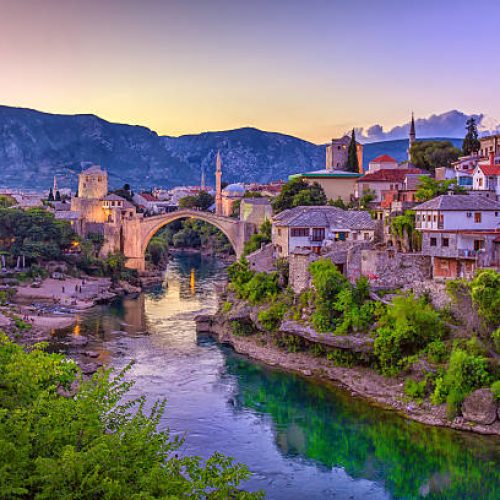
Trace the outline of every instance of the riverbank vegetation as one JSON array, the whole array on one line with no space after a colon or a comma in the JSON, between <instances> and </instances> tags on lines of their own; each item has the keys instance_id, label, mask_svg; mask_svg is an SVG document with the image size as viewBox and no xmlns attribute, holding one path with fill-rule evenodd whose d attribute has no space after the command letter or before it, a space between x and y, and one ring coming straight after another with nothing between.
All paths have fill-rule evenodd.
<instances>
[{"instance_id":1,"label":"riverbank vegetation","mask_svg":"<svg viewBox=\"0 0 500 500\"><path fill-rule=\"evenodd\" d=\"M261 495L239 491L238 485L250 476L247 468L216 452L204 464L199 457L180 456L183 440L171 437L168 430L158 431L158 425L165 406L165 402L155 402L149 411L144 397L131 400L127 395L133 383L126 379L126 371L114 376L110 371L100 371L90 380L83 380L76 363L58 354L48 354L40 344L29 350L10 342L5 335L0 334L0 455L0 498L106 498L111 499L136 498L257 498Z\"/></svg>"},{"instance_id":2,"label":"riverbank vegetation","mask_svg":"<svg viewBox=\"0 0 500 500\"><path fill-rule=\"evenodd\" d=\"M473 305L479 318L477 329L459 320L450 308L441 310L434 308L427 296L416 297L410 293L390 293L390 301L382 300L371 292L368 280L362 276L352 285L329 259L319 259L310 264L311 288L296 296L288 289L279 272L257 273L251 271L246 260L242 259L228 268L229 286L227 291L239 301L244 301L256 309L254 327L245 330L246 334L263 331L275 337L276 343L292 352L305 351L322 356L344 366L365 365L385 376L403 379L406 396L420 402L425 399L435 404L447 403L449 418L458 414L463 401L473 390L499 384L499 368L496 362L500 353L500 275L493 270L481 270L471 282L457 280L448 283L448 292L458 300L466 295ZM372 349L361 353L349 348L333 349L321 342L321 335L350 337L357 341L371 343ZM320 336L315 344L292 332L279 330L283 320L292 321L314 330ZM231 314L234 305L227 301L226 314Z\"/></svg>"}]
</instances>

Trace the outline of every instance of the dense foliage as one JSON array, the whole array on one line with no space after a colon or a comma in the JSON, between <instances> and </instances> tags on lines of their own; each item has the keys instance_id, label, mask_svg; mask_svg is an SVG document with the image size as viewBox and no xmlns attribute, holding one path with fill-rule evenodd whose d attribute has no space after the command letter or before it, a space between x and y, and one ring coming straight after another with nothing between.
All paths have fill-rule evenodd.
<instances>
[{"instance_id":1,"label":"dense foliage","mask_svg":"<svg viewBox=\"0 0 500 500\"><path fill-rule=\"evenodd\" d=\"M244 247L243 255L245 256L259 249L264 245L271 242L271 229L272 227L270 221L266 219L260 228L259 232L251 235L248 241L245 242Z\"/></svg>"},{"instance_id":2,"label":"dense foliage","mask_svg":"<svg viewBox=\"0 0 500 500\"><path fill-rule=\"evenodd\" d=\"M432 396L432 403L439 404L446 401L450 418L454 416L463 400L473 390L481 387L488 386L491 380L491 376L489 372L487 359L480 355L476 355L468 352L460 348L455 348L452 353L449 362L448 367L444 375L436 380L435 390Z\"/></svg>"},{"instance_id":3,"label":"dense foliage","mask_svg":"<svg viewBox=\"0 0 500 500\"><path fill-rule=\"evenodd\" d=\"M71 248L72 243L80 241L68 222L55 219L53 214L41 209L35 208L25 210L6 208L0 210L0 250L14 257L24 255L29 262L37 262L47 260L61 259L65 250Z\"/></svg>"},{"instance_id":4,"label":"dense foliage","mask_svg":"<svg viewBox=\"0 0 500 500\"><path fill-rule=\"evenodd\" d=\"M427 176L421 176L419 179L415 196L417 200L422 202L427 201L438 196L448 194L449 190L457 194L466 194L462 187L457 186L457 182L456 179L442 180L436 180Z\"/></svg>"},{"instance_id":5,"label":"dense foliage","mask_svg":"<svg viewBox=\"0 0 500 500\"><path fill-rule=\"evenodd\" d=\"M262 272L254 272L249 269L249 265L247 260L243 258L228 267L228 275L232 288L240 299L248 300L252 304L257 304L274 299L278 294L280 290L277 272L266 273Z\"/></svg>"},{"instance_id":6,"label":"dense foliage","mask_svg":"<svg viewBox=\"0 0 500 500\"><path fill-rule=\"evenodd\" d=\"M170 437L168 430L160 432L157 428L164 409L164 403L157 403L146 413L146 399L127 400L127 393L132 384L125 381L123 373L112 379L109 372L100 372L90 381L81 381L75 363L57 354L49 354L36 347L28 352L1 336L0 341L0 466L0 498L103 498L112 499L135 498L253 498L254 495L238 491L237 486L250 475L246 468L217 453L210 457L204 465L198 457L179 456L182 440ZM64 397L58 393L69 389L76 380L80 386L74 397Z\"/></svg>"},{"instance_id":7,"label":"dense foliage","mask_svg":"<svg viewBox=\"0 0 500 500\"><path fill-rule=\"evenodd\" d=\"M327 202L326 196L322 187L316 182L309 184L304 180L300 178L296 178L291 180L284 185L279 195L273 200L272 204L274 212L277 213L287 209L293 208L299 206L312 206L325 205Z\"/></svg>"},{"instance_id":8,"label":"dense foliage","mask_svg":"<svg viewBox=\"0 0 500 500\"><path fill-rule=\"evenodd\" d=\"M200 191L198 195L182 197L179 201L179 208L186 208L203 210L207 210L215 201L214 197L205 191Z\"/></svg>"},{"instance_id":9,"label":"dense foliage","mask_svg":"<svg viewBox=\"0 0 500 500\"><path fill-rule=\"evenodd\" d=\"M405 365L405 358L414 355L426 347L429 343L441 338L445 331L444 324L436 310L423 298L416 299L412 295L397 297L393 300L392 305L385 308L379 318L374 347L374 351L379 363L382 373L389 375L397 374Z\"/></svg>"},{"instance_id":10,"label":"dense foliage","mask_svg":"<svg viewBox=\"0 0 500 500\"><path fill-rule=\"evenodd\" d=\"M417 141L412 146L410 150L411 161L419 168L432 172L439 167L450 167L452 162L457 160L461 153L460 149L454 147L450 141Z\"/></svg>"}]
</instances>

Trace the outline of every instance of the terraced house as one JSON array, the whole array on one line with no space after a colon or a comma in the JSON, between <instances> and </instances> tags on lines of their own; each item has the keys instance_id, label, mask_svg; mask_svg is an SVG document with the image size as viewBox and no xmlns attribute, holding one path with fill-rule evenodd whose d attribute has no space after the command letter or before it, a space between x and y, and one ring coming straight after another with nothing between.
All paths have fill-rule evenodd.
<instances>
[{"instance_id":1,"label":"terraced house","mask_svg":"<svg viewBox=\"0 0 500 500\"><path fill-rule=\"evenodd\" d=\"M477 267L485 267L500 268L500 202L480 195L442 195L419 205L414 208L416 215L416 228L422 232L422 253L432 257L433 278L439 278L472 277Z\"/></svg>"}]
</instances>

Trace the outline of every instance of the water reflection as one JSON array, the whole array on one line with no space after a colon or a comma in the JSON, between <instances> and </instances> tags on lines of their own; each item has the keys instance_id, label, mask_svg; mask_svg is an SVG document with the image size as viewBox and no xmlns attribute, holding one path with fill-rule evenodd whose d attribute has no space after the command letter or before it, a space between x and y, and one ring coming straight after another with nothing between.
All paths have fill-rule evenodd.
<instances>
[{"instance_id":1,"label":"water reflection","mask_svg":"<svg viewBox=\"0 0 500 500\"><path fill-rule=\"evenodd\" d=\"M255 474L247 486L251 489L264 489L269 498L416 498L495 498L500 486L497 469L500 462L498 440L419 425L372 407L337 390L331 390L298 377L261 366L207 340L197 340L193 318L196 314L214 311L217 303L212 285L223 276L224 269L219 262L196 255L180 255L170 263L164 287L134 299L127 299L106 307L99 307L84 315L79 323L80 335L90 334L93 339L89 347L99 352L101 360L120 368L135 359L131 375L136 381L135 394L146 394L151 402L160 398L167 398L168 410L160 426L171 428L174 435L186 435L185 452L206 457L217 450L247 464Z\"/></svg>"}]
</instances>

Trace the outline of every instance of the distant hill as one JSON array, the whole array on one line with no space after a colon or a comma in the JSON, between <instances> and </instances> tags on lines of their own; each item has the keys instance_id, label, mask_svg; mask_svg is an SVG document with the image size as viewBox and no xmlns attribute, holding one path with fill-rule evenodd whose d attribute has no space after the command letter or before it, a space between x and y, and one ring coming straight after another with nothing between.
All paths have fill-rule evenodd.
<instances>
[{"instance_id":1,"label":"distant hill","mask_svg":"<svg viewBox=\"0 0 500 500\"><path fill-rule=\"evenodd\" d=\"M220 150L223 160L223 179L228 182L265 182L277 179L286 179L290 174L324 168L325 151L324 147L287 135L250 128L175 137L160 136L146 127L111 123L94 115L62 115L45 113L29 109L0 106L0 186L23 188L49 188L56 174L60 186L76 187L76 176L87 163L98 163L108 170L111 187L118 187L127 182L137 189L158 186L169 187L182 184L199 184L202 168L206 170L207 182L212 184L216 151ZM365 144L365 165L378 154L387 153L399 160L406 159L407 139Z\"/></svg>"}]
</instances>

